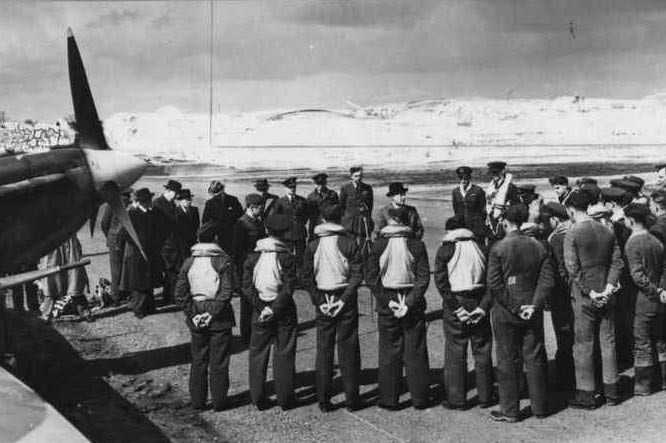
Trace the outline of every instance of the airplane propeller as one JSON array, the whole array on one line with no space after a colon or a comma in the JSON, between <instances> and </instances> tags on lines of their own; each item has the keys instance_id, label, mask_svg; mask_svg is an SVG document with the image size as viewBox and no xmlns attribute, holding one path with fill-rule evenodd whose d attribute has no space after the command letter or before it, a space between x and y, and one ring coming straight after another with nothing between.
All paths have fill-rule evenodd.
<instances>
[{"instance_id":1,"label":"airplane propeller","mask_svg":"<svg viewBox=\"0 0 666 443\"><path fill-rule=\"evenodd\" d=\"M75 118L74 126L76 130L75 144L80 148L87 160L89 170L95 189L101 198L108 204L109 208L121 223L139 249L145 260L148 260L145 251L133 226L121 197L121 190L127 189L143 175L147 166L145 162L131 155L111 150L105 138L103 128L96 109L81 56L71 28L67 28L67 37L68 61L70 82ZM93 235L99 207L95 207L90 217L90 224L91 236Z\"/></svg>"}]
</instances>

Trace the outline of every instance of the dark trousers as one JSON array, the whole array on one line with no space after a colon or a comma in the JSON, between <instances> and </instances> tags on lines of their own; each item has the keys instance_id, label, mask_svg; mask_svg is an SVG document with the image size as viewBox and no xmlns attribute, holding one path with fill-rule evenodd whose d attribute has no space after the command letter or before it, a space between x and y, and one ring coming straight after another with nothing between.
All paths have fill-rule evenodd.
<instances>
[{"instance_id":1,"label":"dark trousers","mask_svg":"<svg viewBox=\"0 0 666 443\"><path fill-rule=\"evenodd\" d=\"M379 401L382 405L392 407L398 405L402 375L404 366L413 406L424 406L428 403L429 380L429 366L424 312L414 312L401 319L397 319L393 315L379 314L378 319L379 344L378 355L378 375Z\"/></svg>"},{"instance_id":2,"label":"dark trousers","mask_svg":"<svg viewBox=\"0 0 666 443\"><path fill-rule=\"evenodd\" d=\"M446 304L443 308L443 321L445 340L443 379L448 402L454 406L464 406L466 402L467 347L470 343L475 362L476 384L480 403L490 403L493 398L493 370L491 352L492 354L492 335L489 317L485 318L477 324L463 324ZM478 300L470 297L457 297L462 306L470 313L477 305Z\"/></svg>"},{"instance_id":3,"label":"dark trousers","mask_svg":"<svg viewBox=\"0 0 666 443\"><path fill-rule=\"evenodd\" d=\"M168 267L165 271L164 277L163 296L162 294L164 304L171 304L175 303L175 290L176 284L178 277L178 271L176 268Z\"/></svg>"},{"instance_id":4,"label":"dark trousers","mask_svg":"<svg viewBox=\"0 0 666 443\"><path fill-rule=\"evenodd\" d=\"M634 351L634 358L636 373L636 392L647 393L660 389L662 385L661 374L659 364L666 361L666 345L662 333L662 314L657 312L642 312L638 311L635 316L634 323L635 344Z\"/></svg>"},{"instance_id":5,"label":"dark trousers","mask_svg":"<svg viewBox=\"0 0 666 443\"><path fill-rule=\"evenodd\" d=\"M217 331L204 330L191 332L191 345L192 361L189 382L189 390L193 407L201 409L205 406L208 394L208 379L210 374L210 389L213 406L216 410L224 407L229 386L229 367L232 336L230 328Z\"/></svg>"},{"instance_id":6,"label":"dark trousers","mask_svg":"<svg viewBox=\"0 0 666 443\"><path fill-rule=\"evenodd\" d=\"M346 399L348 404L356 404L359 399L359 382L361 365L360 358L360 348L358 334L358 311L357 306L345 306L341 312L334 318L328 317L318 312L316 317L317 333L316 374L317 397L320 403L330 401L333 377L334 361L334 353L337 335L338 358L343 382Z\"/></svg>"},{"instance_id":7,"label":"dark trousers","mask_svg":"<svg viewBox=\"0 0 666 443\"><path fill-rule=\"evenodd\" d=\"M240 333L242 340L249 343L251 337L252 323L253 309L251 304L247 301L245 297L240 297L240 319L239 323Z\"/></svg>"},{"instance_id":8,"label":"dark trousers","mask_svg":"<svg viewBox=\"0 0 666 443\"><path fill-rule=\"evenodd\" d=\"M631 367L633 363L634 332L633 331L636 307L637 291L629 276L629 283L626 284L620 281L623 286L616 295L615 324L616 350L618 365L623 369Z\"/></svg>"},{"instance_id":9,"label":"dark trousers","mask_svg":"<svg viewBox=\"0 0 666 443\"><path fill-rule=\"evenodd\" d=\"M110 280L111 280L110 297L115 302L119 301L121 297L119 289L119 285L122 271L123 258L124 254L124 249L116 246L110 246L109 250Z\"/></svg>"},{"instance_id":10,"label":"dark trousers","mask_svg":"<svg viewBox=\"0 0 666 443\"><path fill-rule=\"evenodd\" d=\"M601 366L603 382L605 389L612 390L604 393L610 397L618 395L613 391L619 378L616 355L615 330L615 306L609 306L599 309L592 306L589 299L584 299L582 295L574 299L574 352L576 387L578 391L594 392L596 387L595 366L595 343L597 336L601 355Z\"/></svg>"},{"instance_id":11,"label":"dark trousers","mask_svg":"<svg viewBox=\"0 0 666 443\"><path fill-rule=\"evenodd\" d=\"M556 370L558 381L561 386L566 389L573 389L575 380L574 369L573 349L574 341L574 323L573 310L570 297L562 293L563 297L551 301L550 308L552 322L556 340L557 348L555 356Z\"/></svg>"},{"instance_id":12,"label":"dark trousers","mask_svg":"<svg viewBox=\"0 0 666 443\"><path fill-rule=\"evenodd\" d=\"M265 384L271 345L274 340L273 365L273 374L278 405L287 406L293 402L294 392L296 342L297 334L297 319L295 306L288 311L281 313L279 317L266 322L258 322L259 312L254 311L249 349L249 380L252 403L256 405L266 401Z\"/></svg>"},{"instance_id":13,"label":"dark trousers","mask_svg":"<svg viewBox=\"0 0 666 443\"><path fill-rule=\"evenodd\" d=\"M147 290L141 291L135 290L131 292L129 306L136 315L144 316L155 312L155 305L152 290Z\"/></svg>"},{"instance_id":14,"label":"dark trousers","mask_svg":"<svg viewBox=\"0 0 666 443\"><path fill-rule=\"evenodd\" d=\"M545 349L543 319L542 315L536 315L529 321L523 321L509 313L501 307L496 307L491 315L497 350L496 354L497 360L500 412L512 417L518 417L520 409L520 385L523 374L523 363L525 367L527 384L532 411L536 415L545 415L547 411L547 357Z\"/></svg>"}]
</instances>

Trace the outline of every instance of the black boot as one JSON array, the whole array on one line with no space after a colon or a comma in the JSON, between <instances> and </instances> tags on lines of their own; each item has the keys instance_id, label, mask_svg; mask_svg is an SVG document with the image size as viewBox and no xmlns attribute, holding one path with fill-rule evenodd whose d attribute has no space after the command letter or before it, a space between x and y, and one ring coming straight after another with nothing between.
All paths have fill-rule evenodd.
<instances>
[{"instance_id":1,"label":"black boot","mask_svg":"<svg viewBox=\"0 0 666 443\"><path fill-rule=\"evenodd\" d=\"M666 390L666 362L660 362L659 365L660 371L661 389L662 389Z\"/></svg>"},{"instance_id":2,"label":"black boot","mask_svg":"<svg viewBox=\"0 0 666 443\"><path fill-rule=\"evenodd\" d=\"M655 369L651 366L644 366L646 367L635 366L635 372L634 395L639 396L646 396L652 394L652 389L651 387L652 375Z\"/></svg>"},{"instance_id":3,"label":"black boot","mask_svg":"<svg viewBox=\"0 0 666 443\"><path fill-rule=\"evenodd\" d=\"M603 402L600 397L597 397L593 391L587 391L577 390L574 398L569 401L569 407L576 409L585 409L592 410L600 407Z\"/></svg>"},{"instance_id":4,"label":"black boot","mask_svg":"<svg viewBox=\"0 0 666 443\"><path fill-rule=\"evenodd\" d=\"M617 382L612 384L604 384L604 394L606 401L608 405L613 406L618 405L621 401L621 397L619 391L619 383Z\"/></svg>"}]
</instances>

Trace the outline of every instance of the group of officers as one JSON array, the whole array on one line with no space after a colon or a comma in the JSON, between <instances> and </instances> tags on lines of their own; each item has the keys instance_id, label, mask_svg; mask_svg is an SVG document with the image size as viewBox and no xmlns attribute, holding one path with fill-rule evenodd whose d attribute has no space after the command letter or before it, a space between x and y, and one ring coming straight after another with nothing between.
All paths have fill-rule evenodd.
<instances>
[{"instance_id":1,"label":"group of officers","mask_svg":"<svg viewBox=\"0 0 666 443\"><path fill-rule=\"evenodd\" d=\"M297 286L308 292L317 316L316 390L320 411L334 410L331 402L336 342L347 407L352 412L362 406L359 394L360 362L357 291L364 281L373 295L378 319L378 407L398 410L404 370L413 406L418 409L430 407L425 293L432 277L419 212L404 201L408 189L400 182L389 183L389 203L373 214L373 187L363 182L363 168L354 167L339 194L327 187L326 173L311 177L316 188L305 198L296 194L297 178L282 181L287 193L281 197L270 194L267 179L254 182L257 192L245 196L245 210L218 180L211 183L201 222L190 191L171 179L157 200L145 187L135 192L128 211L141 246L122 227L108 232L114 299L128 296L137 318L154 312L153 288L162 284L165 301L180 303L192 334L192 360L190 390L193 408L205 408L209 390L215 410L227 408L232 328L236 324L230 299L241 296L240 328L243 339L249 342L249 378L252 401L260 410L270 406L265 390L268 359L273 348L273 374L278 405L287 410L294 407L295 356L298 319L293 294ZM467 349L470 344L474 358L479 405L483 408L500 405L490 416L497 421L520 421L519 400L527 389L533 415L540 419L549 415L543 311L549 308L557 342L556 363L559 387L571 393L570 407L589 409L620 403L627 395L619 385L619 369L635 366L634 395L648 395L662 388L666 380L663 305L666 301L664 246L666 239L666 191L657 189L647 198L642 178L631 176L611 181L611 187L601 189L593 178L582 178L574 184L560 175L549 180L559 200L546 202L531 184L516 184L503 161L488 163L490 180L485 189L472 183L472 168L458 167L459 184L452 192L454 216L446 221L446 233L435 257L434 282L442 298L445 341L444 381L447 409L467 409ZM496 347L498 399L495 394L492 357L493 335ZM666 176L666 165L658 165L660 181Z\"/></svg>"}]
</instances>

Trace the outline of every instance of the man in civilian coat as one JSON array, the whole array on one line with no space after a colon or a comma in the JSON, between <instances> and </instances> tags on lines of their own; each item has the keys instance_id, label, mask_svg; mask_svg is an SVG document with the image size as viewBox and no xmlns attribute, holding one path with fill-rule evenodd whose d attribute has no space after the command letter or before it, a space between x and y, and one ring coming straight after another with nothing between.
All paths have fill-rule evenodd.
<instances>
[{"instance_id":1,"label":"man in civilian coat","mask_svg":"<svg viewBox=\"0 0 666 443\"><path fill-rule=\"evenodd\" d=\"M119 290L130 293L130 301L129 305L138 319L155 312L155 308L153 296L153 259L156 255L155 229L156 223L152 205L152 193L146 188L141 188L136 193L137 204L128 210L128 214L139 240L148 260L143 257L139 248L131 238L124 228L119 235L120 241L124 249L124 255Z\"/></svg>"},{"instance_id":2,"label":"man in civilian coat","mask_svg":"<svg viewBox=\"0 0 666 443\"><path fill-rule=\"evenodd\" d=\"M480 186L473 184L471 180L473 169L464 165L456 169L456 173L460 180L459 186L455 187L452 192L452 202L455 215L463 220L464 227L472 232L479 241L484 242L486 230L486 199L485 192Z\"/></svg>"},{"instance_id":3,"label":"man in civilian coat","mask_svg":"<svg viewBox=\"0 0 666 443\"><path fill-rule=\"evenodd\" d=\"M113 306L119 306L122 299L128 294L121 294L119 290L119 286L123 262L124 250L119 240L119 235L123 228L120 219L107 206L101 221L101 227L102 231L106 237L106 243L109 250L110 279L111 283L110 294ZM130 197L132 190L121 192L122 203L126 208L130 203Z\"/></svg>"},{"instance_id":4,"label":"man in civilian coat","mask_svg":"<svg viewBox=\"0 0 666 443\"><path fill-rule=\"evenodd\" d=\"M254 251L257 241L267 236L264 223L261 217L263 203L262 198L259 194L250 194L245 197L246 209L245 213L239 218L234 227L234 232L232 244L232 256L239 276L239 280L243 280L243 265L248 255ZM240 332L242 340L249 344L251 334L252 308L246 297L241 297L240 304Z\"/></svg>"},{"instance_id":5,"label":"man in civilian coat","mask_svg":"<svg viewBox=\"0 0 666 443\"><path fill-rule=\"evenodd\" d=\"M404 208L408 215L408 222L407 226L411 229L413 235L417 240L421 240L423 236L424 230L420 217L416 208L405 203L408 189L402 182L390 182L387 196L393 200L379 210L377 216L377 221L375 225L378 233L388 224L389 217L388 212L391 208Z\"/></svg>"},{"instance_id":6,"label":"man in civilian coat","mask_svg":"<svg viewBox=\"0 0 666 443\"><path fill-rule=\"evenodd\" d=\"M334 190L327 188L327 174L323 173L319 173L312 177L312 179L316 186L315 188L307 197L309 209L308 238L311 239L315 238L314 233L314 227L321 223L321 215L322 211L329 207L336 206L338 203L338 195Z\"/></svg>"},{"instance_id":7,"label":"man in civilian coat","mask_svg":"<svg viewBox=\"0 0 666 443\"><path fill-rule=\"evenodd\" d=\"M154 287L163 287L163 299L165 303L172 303L175 288L169 285L165 275L167 268L172 267L172 264L167 262L168 258L165 254L164 248L167 240L173 231L177 220L176 211L175 196L182 189L182 185L177 181L169 179L164 188L162 195L154 200L152 205L155 221L155 230L154 237L156 248L155 252L157 256L153 258L153 277Z\"/></svg>"},{"instance_id":8,"label":"man in civilian coat","mask_svg":"<svg viewBox=\"0 0 666 443\"><path fill-rule=\"evenodd\" d=\"M268 192L270 187L270 185L265 177L264 179L259 179L255 181L254 186L257 191L261 197L261 209L260 216L264 224L267 217L273 212L275 204L279 198L279 196Z\"/></svg>"},{"instance_id":9,"label":"man in civilian coat","mask_svg":"<svg viewBox=\"0 0 666 443\"><path fill-rule=\"evenodd\" d=\"M544 341L543 310L546 298L554 284L554 270L545 246L533 238L526 235L520 230L521 224L527 221L529 213L525 204L517 204L506 209L502 222L505 237L494 244L489 254L487 282L494 304L492 314L492 322L497 348L497 361L500 410L491 412L491 419L512 423L520 420L520 384L524 363L532 413L539 418L547 417L547 358Z\"/></svg>"},{"instance_id":10,"label":"man in civilian coat","mask_svg":"<svg viewBox=\"0 0 666 443\"><path fill-rule=\"evenodd\" d=\"M297 182L296 177L290 177L282 182L287 191L286 195L280 198L276 203L274 209L274 214L284 214L288 216L291 221L291 228L285 238L295 258L296 267L299 274L302 266L307 237L306 223L308 222L309 210L308 203L306 199L296 194Z\"/></svg>"},{"instance_id":11,"label":"man in civilian coat","mask_svg":"<svg viewBox=\"0 0 666 443\"><path fill-rule=\"evenodd\" d=\"M216 242L227 254L231 254L231 248L233 237L233 228L236 222L243 213L243 209L240 203L236 197L225 193L225 186L220 180L213 180L209 186L208 191L210 198L206 201L201 221L204 226L210 224L211 228L204 238L199 238L203 242Z\"/></svg>"},{"instance_id":12,"label":"man in civilian coat","mask_svg":"<svg viewBox=\"0 0 666 443\"><path fill-rule=\"evenodd\" d=\"M342 225L355 239L365 257L369 251L371 243L371 237L374 227L374 223L372 219L372 213L374 200L373 195L373 190L371 186L363 182L363 168L359 166L355 166L350 169L350 174L351 182L346 184L341 187L339 195L339 203L343 214Z\"/></svg>"},{"instance_id":13,"label":"man in civilian coat","mask_svg":"<svg viewBox=\"0 0 666 443\"><path fill-rule=\"evenodd\" d=\"M175 200L176 208L176 222L172 231L167 238L161 254L165 264L165 293L168 287L169 293L164 299L170 301L175 301L175 288L179 271L183 263L190 255L190 249L197 241L197 232L199 228L199 213L198 208L191 206L192 196L190 189L182 189L176 196Z\"/></svg>"}]
</instances>

